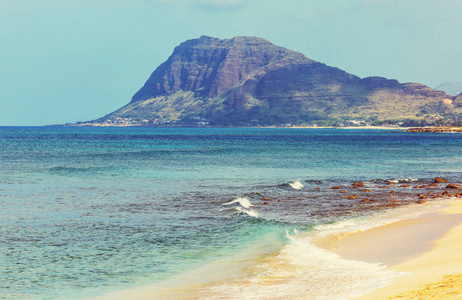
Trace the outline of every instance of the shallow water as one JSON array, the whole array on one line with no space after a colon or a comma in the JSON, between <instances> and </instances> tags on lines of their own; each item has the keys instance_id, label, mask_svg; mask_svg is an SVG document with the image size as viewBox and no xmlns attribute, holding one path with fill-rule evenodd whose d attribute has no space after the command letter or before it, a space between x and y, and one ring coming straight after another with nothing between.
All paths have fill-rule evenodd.
<instances>
[{"instance_id":1,"label":"shallow water","mask_svg":"<svg viewBox=\"0 0 462 300\"><path fill-rule=\"evenodd\" d=\"M213 266L217 283L201 296L249 298L251 283L256 282L256 286L271 286L275 289L261 289L260 298L264 299L266 294L304 298L307 291L290 292L299 281L317 274L313 293L338 274L333 267L351 269L350 263L315 248L302 236L315 230L329 232L323 224L341 224L376 214L395 200L397 206L416 202L418 193L438 192L429 188L416 189L412 186L430 183L437 175L459 183L462 179L462 134L417 134L376 130L294 129L134 128L20 128L2 127L0 131L0 229L0 293L7 299L76 299L148 284L164 285L185 274ZM356 266L364 271L364 279L374 270L380 275L370 286L397 274L381 274L382 266ZM362 181L371 192L363 192L350 188L354 181ZM314 267L305 262L322 256L326 259ZM288 266L284 276L276 272L281 264ZM208 271L204 271L196 280L206 283ZM386 185L386 180L401 179L393 187ZM345 193L329 189L338 184ZM366 197L373 198L374 202L360 203ZM275 286L262 281L281 282ZM410 184L410 188L400 188L401 184ZM358 199L346 199L353 193ZM367 282L359 277L357 284Z\"/></svg>"}]
</instances>

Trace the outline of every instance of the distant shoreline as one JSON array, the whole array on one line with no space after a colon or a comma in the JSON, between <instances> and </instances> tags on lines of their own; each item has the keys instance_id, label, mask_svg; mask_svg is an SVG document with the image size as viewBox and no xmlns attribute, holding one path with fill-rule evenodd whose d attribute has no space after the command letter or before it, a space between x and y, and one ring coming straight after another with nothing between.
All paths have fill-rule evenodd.
<instances>
[{"instance_id":1,"label":"distant shoreline","mask_svg":"<svg viewBox=\"0 0 462 300\"><path fill-rule=\"evenodd\" d=\"M126 127L135 128L260 128L265 129L272 128L285 129L283 128L302 129L374 129L397 130L406 130L411 127L382 126L347 126L343 127L325 126L221 126L199 125L195 125L177 124L173 125L153 126L127 125L122 125L91 123L87 124L79 124L57 125L45 125L48 127L98 127L111 128L109 127L120 128Z\"/></svg>"},{"instance_id":2,"label":"distant shoreline","mask_svg":"<svg viewBox=\"0 0 462 300\"><path fill-rule=\"evenodd\" d=\"M462 127L408 127L386 126L347 126L343 127L325 126L221 126L199 125L174 124L159 126L145 126L126 124L122 125L94 123L88 123L86 124L75 124L53 125L37 126L40 127L91 127L98 128L96 127L107 128L256 128L268 129L273 128L282 129L286 128L291 129L353 129L392 130L401 130L405 132L420 133L462 133Z\"/></svg>"}]
</instances>

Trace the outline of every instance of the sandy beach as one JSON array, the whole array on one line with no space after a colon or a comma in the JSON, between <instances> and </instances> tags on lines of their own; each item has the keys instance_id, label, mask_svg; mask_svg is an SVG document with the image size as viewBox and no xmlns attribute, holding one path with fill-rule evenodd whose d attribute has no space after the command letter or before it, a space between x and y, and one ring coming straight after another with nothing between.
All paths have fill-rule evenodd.
<instances>
[{"instance_id":1,"label":"sandy beach","mask_svg":"<svg viewBox=\"0 0 462 300\"><path fill-rule=\"evenodd\" d=\"M461 248L462 232L462 200L454 200L445 208L438 212L426 214L410 220L405 220L360 232L349 234L339 239L333 250L345 258L386 264L389 269L409 273L396 279L390 285L355 299L359 300L396 299L462 299L462 252Z\"/></svg>"}]
</instances>

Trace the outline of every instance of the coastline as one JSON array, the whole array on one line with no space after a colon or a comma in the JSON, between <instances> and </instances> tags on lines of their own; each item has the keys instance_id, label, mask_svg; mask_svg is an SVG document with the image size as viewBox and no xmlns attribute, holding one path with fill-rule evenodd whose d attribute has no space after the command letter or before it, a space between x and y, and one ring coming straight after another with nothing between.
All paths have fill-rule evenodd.
<instances>
[{"instance_id":1,"label":"coastline","mask_svg":"<svg viewBox=\"0 0 462 300\"><path fill-rule=\"evenodd\" d=\"M314 244L338 255L343 259L384 265L385 270L406 274L396 277L388 285L365 294L344 299L364 300L391 299L409 300L414 299L459 299L462 294L462 252L459 245L462 235L462 199L439 203L436 210L432 202L415 206L416 216L400 219L402 212L392 210L388 218L392 220L396 218L399 220L361 231L322 236L317 240L313 240ZM197 269L173 278L169 281L158 284L136 287L126 290L112 292L107 294L89 298L90 300L138 299L200 299L204 297L212 299L228 299L228 295L223 297L207 293L209 287L224 285L227 281L239 278L239 271L235 274L229 270L228 278L216 279L208 267L203 270ZM413 215L411 206L403 207L405 216ZM262 286L267 285L277 277L270 277L271 280L262 282ZM197 281L192 278L207 279ZM230 261L229 266L235 264Z\"/></svg>"},{"instance_id":2,"label":"coastline","mask_svg":"<svg viewBox=\"0 0 462 300\"><path fill-rule=\"evenodd\" d=\"M352 259L380 263L388 265L388 269L408 274L394 279L390 285L353 299L357 300L392 299L460 299L462 295L462 254L460 242L462 238L462 200L453 200L444 208L435 213L428 213L413 219L404 220L363 231L347 234L340 238L331 250L348 259Z\"/></svg>"},{"instance_id":3,"label":"coastline","mask_svg":"<svg viewBox=\"0 0 462 300\"><path fill-rule=\"evenodd\" d=\"M279 129L368 129L391 130L402 130L404 131L410 129L411 127L384 126L346 126L342 127L326 126L221 126L199 125L169 124L171 125L153 126L143 126L135 124L114 124L92 123L86 123L84 124L44 125L47 127L92 127L99 128L97 127L112 128L127 128L125 127L134 128L249 128L272 129L270 128Z\"/></svg>"}]
</instances>

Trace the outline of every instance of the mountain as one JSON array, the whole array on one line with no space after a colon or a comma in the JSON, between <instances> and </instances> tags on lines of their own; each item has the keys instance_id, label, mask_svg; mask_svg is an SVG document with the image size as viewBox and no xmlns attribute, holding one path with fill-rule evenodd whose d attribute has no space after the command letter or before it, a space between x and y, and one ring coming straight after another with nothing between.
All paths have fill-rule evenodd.
<instances>
[{"instance_id":1,"label":"mountain","mask_svg":"<svg viewBox=\"0 0 462 300\"><path fill-rule=\"evenodd\" d=\"M402 119L415 117L420 114L427 114L448 110L448 101L454 98L441 91L437 91L418 83L400 83L396 80L379 77L360 78L344 71L313 60L300 53L277 46L264 39L256 37L236 37L229 39L223 39L204 36L197 39L187 40L175 48L171 56L155 70L143 86L133 97L130 103L92 123L148 125L174 123L185 124L236 125L268 125L309 123L318 120L348 118Z\"/></svg>"},{"instance_id":2,"label":"mountain","mask_svg":"<svg viewBox=\"0 0 462 300\"><path fill-rule=\"evenodd\" d=\"M443 82L434 89L438 90L443 91L450 95L456 96L462 93L462 82Z\"/></svg>"}]
</instances>

